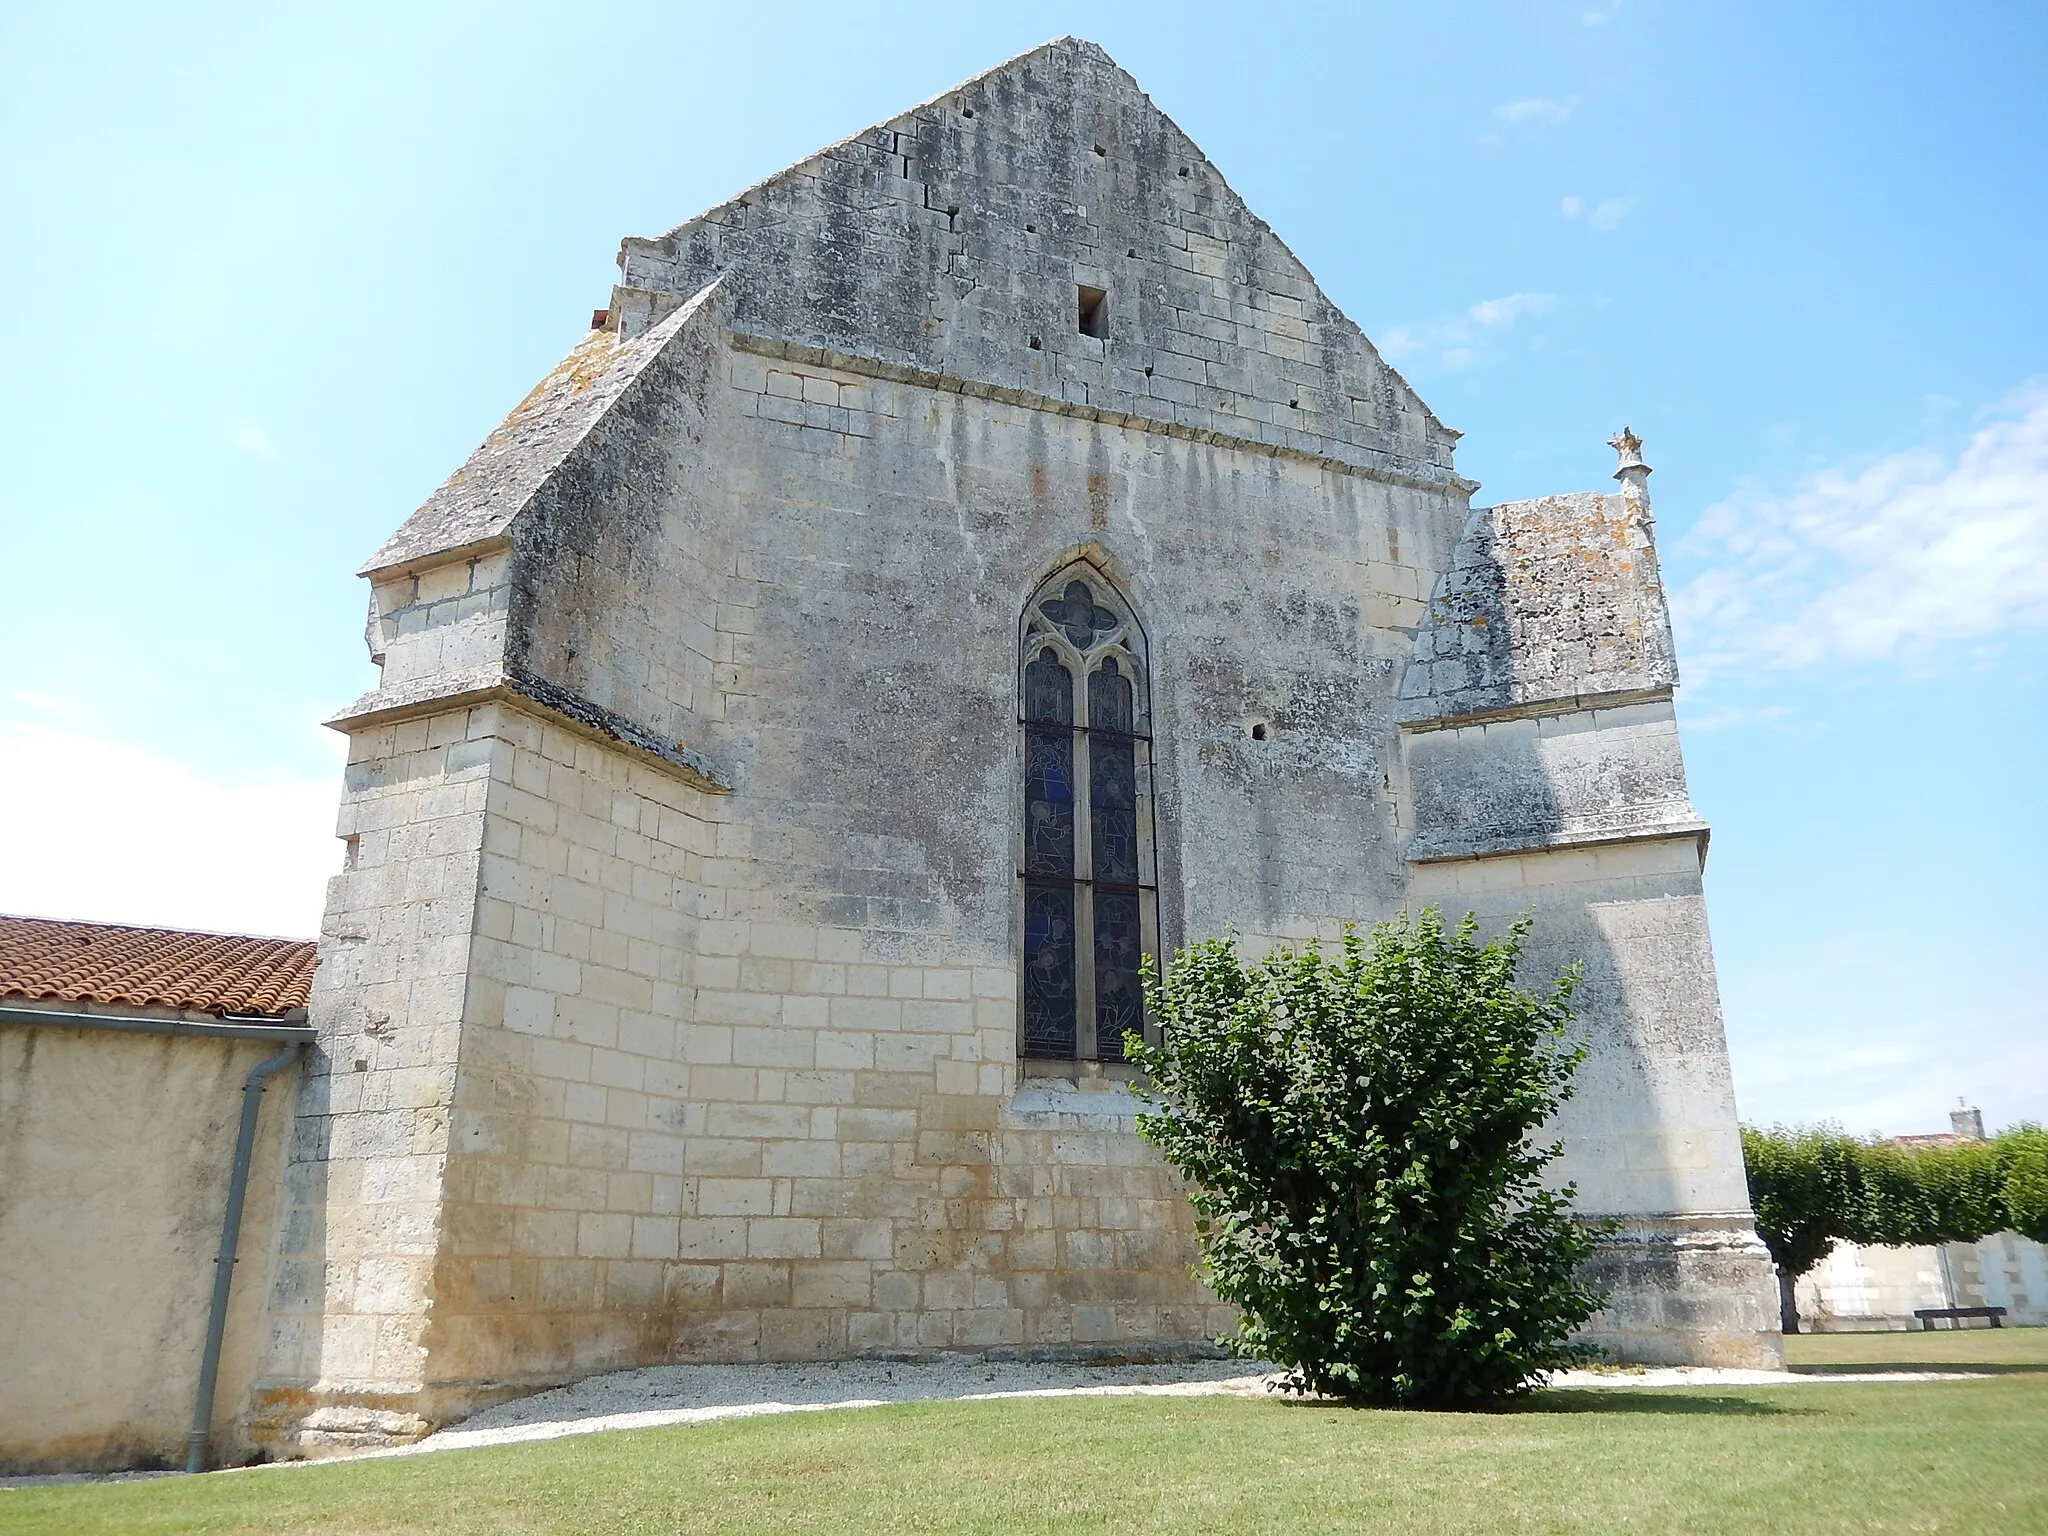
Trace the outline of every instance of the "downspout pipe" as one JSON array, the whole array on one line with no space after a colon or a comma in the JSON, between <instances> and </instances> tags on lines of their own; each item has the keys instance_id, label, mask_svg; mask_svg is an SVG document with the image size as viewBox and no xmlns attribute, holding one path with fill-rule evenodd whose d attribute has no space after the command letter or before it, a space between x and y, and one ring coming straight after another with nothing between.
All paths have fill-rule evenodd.
<instances>
[{"instance_id":1,"label":"downspout pipe","mask_svg":"<svg viewBox=\"0 0 2048 1536\"><path fill-rule=\"evenodd\" d=\"M206 1470L211 1420L232 1281L262 1095L268 1077L295 1061L308 1046L305 1040L294 1040L252 1068L244 1082L240 1119L213 1286L196 1399L186 1447L186 1472L195 1473Z\"/></svg>"}]
</instances>

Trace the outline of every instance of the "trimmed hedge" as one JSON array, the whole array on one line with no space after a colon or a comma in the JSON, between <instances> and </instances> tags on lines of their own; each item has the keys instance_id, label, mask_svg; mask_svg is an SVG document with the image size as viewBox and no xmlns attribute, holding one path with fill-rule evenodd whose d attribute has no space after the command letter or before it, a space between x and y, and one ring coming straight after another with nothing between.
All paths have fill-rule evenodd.
<instances>
[{"instance_id":1,"label":"trimmed hedge","mask_svg":"<svg viewBox=\"0 0 2048 1536\"><path fill-rule=\"evenodd\" d=\"M1987 1140L1916 1148L1902 1148L1888 1141L1858 1139L1826 1127L1742 1129L1742 1144L1758 1229L1779 1271L1784 1331L1798 1331L1791 1296L1794 1281L1825 1258L1837 1242L1892 1246L1971 1242L2007 1229L2048 1243L2048 1128L2024 1123Z\"/></svg>"}]
</instances>

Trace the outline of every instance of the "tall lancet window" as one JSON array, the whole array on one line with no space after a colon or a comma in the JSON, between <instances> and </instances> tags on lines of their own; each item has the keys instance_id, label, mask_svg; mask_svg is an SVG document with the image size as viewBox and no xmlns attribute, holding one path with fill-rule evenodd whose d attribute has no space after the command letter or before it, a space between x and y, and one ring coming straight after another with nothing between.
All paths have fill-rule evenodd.
<instances>
[{"instance_id":1,"label":"tall lancet window","mask_svg":"<svg viewBox=\"0 0 2048 1536\"><path fill-rule=\"evenodd\" d=\"M1020 849L1023 919L1020 1055L1027 1059L1118 1062L1124 1057L1123 1034L1145 1028L1139 962L1157 949L1156 876L1153 843L1149 690L1143 634L1119 594L1090 566L1065 570L1039 590L1024 612L1020 674L1024 796Z\"/></svg>"}]
</instances>

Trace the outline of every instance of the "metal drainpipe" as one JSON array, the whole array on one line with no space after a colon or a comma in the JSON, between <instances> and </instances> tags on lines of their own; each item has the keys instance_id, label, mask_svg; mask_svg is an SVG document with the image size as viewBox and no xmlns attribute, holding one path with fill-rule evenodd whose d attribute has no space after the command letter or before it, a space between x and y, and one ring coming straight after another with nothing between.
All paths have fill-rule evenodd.
<instances>
[{"instance_id":1,"label":"metal drainpipe","mask_svg":"<svg viewBox=\"0 0 2048 1536\"><path fill-rule=\"evenodd\" d=\"M240 1120L213 1287L196 1400L187 1440L186 1472L195 1473L205 1471L213 1404L258 1116L266 1078L295 1060L306 1047L305 1042L293 1042L252 1068L245 1080Z\"/></svg>"}]
</instances>

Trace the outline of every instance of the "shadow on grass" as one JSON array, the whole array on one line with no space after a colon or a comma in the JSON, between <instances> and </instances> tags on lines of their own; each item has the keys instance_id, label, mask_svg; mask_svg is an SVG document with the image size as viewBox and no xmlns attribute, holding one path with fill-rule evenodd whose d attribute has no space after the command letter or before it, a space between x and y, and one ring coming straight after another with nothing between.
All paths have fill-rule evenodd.
<instances>
[{"instance_id":1,"label":"shadow on grass","mask_svg":"<svg viewBox=\"0 0 2048 1536\"><path fill-rule=\"evenodd\" d=\"M1801 1414L1807 1410L1750 1398L1652 1390L1604 1389L1548 1389L1532 1395L1516 1407L1525 1412L1745 1416L1784 1416Z\"/></svg>"},{"instance_id":2,"label":"shadow on grass","mask_svg":"<svg viewBox=\"0 0 2048 1536\"><path fill-rule=\"evenodd\" d=\"M1543 1389L1525 1397L1483 1407L1463 1409L1427 1409L1405 1410L1380 1405L1315 1398L1278 1398L1287 1408L1392 1412L1406 1411L1471 1414L1477 1416L1510 1416L1520 1414L1636 1414L1738 1416L1793 1416L1807 1411L1749 1398L1651 1390L1603 1389Z\"/></svg>"},{"instance_id":3,"label":"shadow on grass","mask_svg":"<svg viewBox=\"0 0 2048 1536\"><path fill-rule=\"evenodd\" d=\"M1923 1357L1892 1362L1872 1362L1868 1361L1788 1364L1787 1371L1799 1375L1861 1375L1898 1372L1982 1375L2003 1375L2048 1374L2048 1362L1984 1362L1972 1360L1931 1361Z\"/></svg>"}]
</instances>

